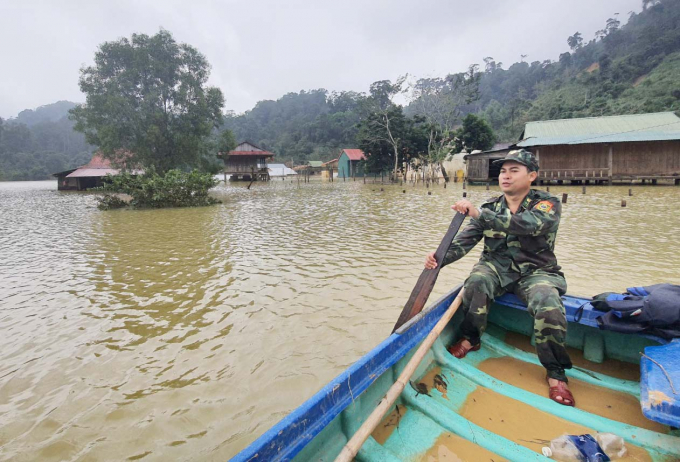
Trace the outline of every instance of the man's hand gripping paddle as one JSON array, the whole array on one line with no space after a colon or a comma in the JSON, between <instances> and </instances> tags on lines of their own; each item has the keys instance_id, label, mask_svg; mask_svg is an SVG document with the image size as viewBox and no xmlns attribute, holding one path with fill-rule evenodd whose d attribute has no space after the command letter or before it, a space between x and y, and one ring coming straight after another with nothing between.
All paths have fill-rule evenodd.
<instances>
[{"instance_id":1,"label":"man's hand gripping paddle","mask_svg":"<svg viewBox=\"0 0 680 462\"><path fill-rule=\"evenodd\" d=\"M452 221L443 239L435 252L435 258L437 262L437 267L433 269L425 269L421 274L415 286L394 327L393 332L395 331L405 323L420 312L423 308L434 286L441 268L441 263L454 238L467 215L457 212Z\"/></svg>"}]
</instances>

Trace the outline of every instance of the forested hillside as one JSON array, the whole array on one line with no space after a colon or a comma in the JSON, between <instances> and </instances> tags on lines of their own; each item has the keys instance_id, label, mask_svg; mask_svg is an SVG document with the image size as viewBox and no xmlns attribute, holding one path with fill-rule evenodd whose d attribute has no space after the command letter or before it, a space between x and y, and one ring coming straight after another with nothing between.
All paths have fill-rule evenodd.
<instances>
[{"instance_id":1,"label":"forested hillside","mask_svg":"<svg viewBox=\"0 0 680 462\"><path fill-rule=\"evenodd\" d=\"M680 110L680 2L676 0L643 0L643 11L629 14L626 20L617 14L603 22L603 28L587 43L578 31L564 40L571 50L552 60L515 63L506 68L491 57L485 57L479 82L479 98L470 104L462 104L459 108L459 125L466 113L475 113L487 120L494 130L497 141L516 141L526 121L674 110ZM357 146L358 121L362 119L362 100L366 95L351 92L330 94L325 89L289 94L276 101L263 101L242 115L229 114L224 125L233 130L238 139L248 139L273 151L286 161L293 157L298 164L306 159L327 160L341 147ZM418 115L418 92L409 92L410 103L403 111L408 116Z\"/></svg>"},{"instance_id":2,"label":"forested hillside","mask_svg":"<svg viewBox=\"0 0 680 462\"><path fill-rule=\"evenodd\" d=\"M454 128L460 126L468 113L476 114L486 120L493 130L496 141L516 141L526 121L663 111L680 111L680 0L643 0L641 13L614 14L603 22L603 27L590 42L577 32L564 39L570 50L550 60L514 63L507 68L492 57L484 57L482 66L473 65L465 72L456 72L438 79L421 79L404 83L374 82L369 93L333 92L319 89L287 94L275 101L261 101L252 109L242 114L226 113L222 128L232 130L237 140L248 140L276 153L277 160L299 164L309 160L330 160L342 148L363 146L380 153L381 160L374 166L380 169L418 156L436 163L454 137L463 138ZM30 111L24 111L15 119L0 122L0 179L43 179L51 173L80 165L87 161L94 148L86 145L82 135L73 131L66 112L74 103L59 102ZM376 136L376 111L385 95L379 92L392 87L385 115L394 116L404 130L400 146L390 146ZM407 106L394 105L394 91L406 96ZM215 169L216 163L205 155L200 168ZM469 141L466 148L480 148Z\"/></svg>"},{"instance_id":3,"label":"forested hillside","mask_svg":"<svg viewBox=\"0 0 680 462\"><path fill-rule=\"evenodd\" d=\"M68 119L68 110L75 106L74 102L62 101L41 107L34 110L24 110L14 119L7 121L0 120L0 180L41 180L49 178L51 174L85 164L90 160L93 148L86 143L83 135L73 130L73 122Z\"/></svg>"}]
</instances>

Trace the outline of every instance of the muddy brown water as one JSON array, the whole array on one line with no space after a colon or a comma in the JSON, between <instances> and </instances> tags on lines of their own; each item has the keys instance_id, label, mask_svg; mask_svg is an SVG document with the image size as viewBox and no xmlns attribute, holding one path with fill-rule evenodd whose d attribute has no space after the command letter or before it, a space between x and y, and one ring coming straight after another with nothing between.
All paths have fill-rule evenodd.
<instances>
[{"instance_id":1,"label":"muddy brown water","mask_svg":"<svg viewBox=\"0 0 680 462\"><path fill-rule=\"evenodd\" d=\"M93 194L56 191L56 182L0 183L0 460L225 460L237 453L388 335L421 270L424 255L435 249L453 216L448 206L463 195L460 183L426 189L347 181L303 184L279 180L266 184L218 186L213 193L225 203L208 208L99 212ZM551 186L553 195L569 194L557 243L557 254L566 274L570 293L587 295L660 282L680 283L680 261L675 250L680 226L680 215L672 211L680 201L680 188L669 186L634 186L631 198L626 187L589 187L584 196L580 187ZM479 256L481 245L459 262L443 270L431 300L463 280ZM468 196L476 204L499 193L494 187L468 186Z\"/></svg>"}]
</instances>

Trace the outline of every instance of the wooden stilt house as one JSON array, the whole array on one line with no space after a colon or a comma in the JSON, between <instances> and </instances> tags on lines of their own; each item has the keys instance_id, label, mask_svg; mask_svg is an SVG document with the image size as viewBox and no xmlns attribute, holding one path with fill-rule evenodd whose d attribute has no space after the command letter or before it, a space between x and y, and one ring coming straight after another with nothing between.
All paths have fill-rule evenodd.
<instances>
[{"instance_id":1,"label":"wooden stilt house","mask_svg":"<svg viewBox=\"0 0 680 462\"><path fill-rule=\"evenodd\" d=\"M226 153L219 153L218 157L222 158L224 162L224 170L225 180L228 175L233 180L245 180L268 181L270 178L267 162L274 157L273 153L265 150L247 141L243 141L235 149Z\"/></svg>"},{"instance_id":2,"label":"wooden stilt house","mask_svg":"<svg viewBox=\"0 0 680 462\"><path fill-rule=\"evenodd\" d=\"M655 113L528 122L517 146L533 152L540 162L539 182L578 183L604 183L642 181L669 181L680 185L680 118L672 112Z\"/></svg>"}]
</instances>

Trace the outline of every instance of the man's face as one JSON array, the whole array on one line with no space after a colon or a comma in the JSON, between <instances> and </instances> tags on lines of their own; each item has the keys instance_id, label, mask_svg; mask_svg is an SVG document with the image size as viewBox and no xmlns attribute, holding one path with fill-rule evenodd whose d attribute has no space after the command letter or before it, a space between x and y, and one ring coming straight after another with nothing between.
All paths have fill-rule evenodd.
<instances>
[{"instance_id":1,"label":"man's face","mask_svg":"<svg viewBox=\"0 0 680 462\"><path fill-rule=\"evenodd\" d=\"M532 182L537 178L537 172L530 172L526 166L517 162L511 161L507 161L503 163L500 171L499 180L499 185L502 192L512 194L527 191L530 189Z\"/></svg>"}]
</instances>

